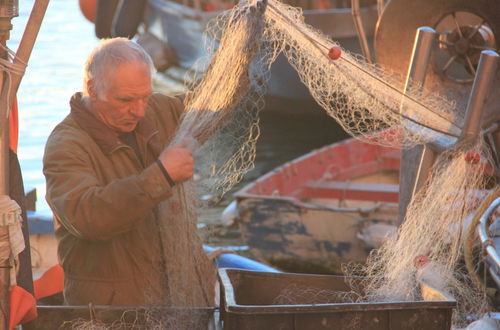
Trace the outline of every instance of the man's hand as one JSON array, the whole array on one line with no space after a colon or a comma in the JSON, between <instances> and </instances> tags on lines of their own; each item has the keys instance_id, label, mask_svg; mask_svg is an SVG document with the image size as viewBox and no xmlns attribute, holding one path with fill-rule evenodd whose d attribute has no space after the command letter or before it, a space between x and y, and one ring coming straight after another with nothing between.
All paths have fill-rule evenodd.
<instances>
[{"instance_id":1,"label":"man's hand","mask_svg":"<svg viewBox=\"0 0 500 330\"><path fill-rule=\"evenodd\" d=\"M174 182L182 182L192 177L193 173L194 162L193 158L192 153L187 147L187 143L183 143L176 145L167 147L163 150L158 158Z\"/></svg>"}]
</instances>

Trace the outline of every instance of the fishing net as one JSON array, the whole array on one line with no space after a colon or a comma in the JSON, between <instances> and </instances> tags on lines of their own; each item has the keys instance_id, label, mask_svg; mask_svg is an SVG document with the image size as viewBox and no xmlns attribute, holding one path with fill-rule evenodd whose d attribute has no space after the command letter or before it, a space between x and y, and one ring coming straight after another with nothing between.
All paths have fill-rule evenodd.
<instances>
[{"instance_id":1,"label":"fishing net","mask_svg":"<svg viewBox=\"0 0 500 330\"><path fill-rule=\"evenodd\" d=\"M191 140L203 178L195 189L192 181L177 188L181 200L171 199L170 204L181 203L181 221L172 221L165 229L195 223L197 207L195 193L223 193L228 191L253 164L256 140L258 136L258 111L263 105L262 99L268 77L266 73L278 56L284 56L296 70L318 104L350 134L373 143L406 148L444 138L455 143L463 125L464 111L457 108L453 102L410 81L405 82L402 77L367 62L362 58L343 49L340 58L329 56L329 51L339 45L304 23L301 10L276 1L270 0L263 15L254 3L242 4L226 15L222 15L209 25L210 63L202 80L195 85L186 102L187 111L173 143ZM406 219L396 237L371 256L363 273L371 278L365 285L364 301L404 301L420 300L418 280L431 281L436 286L459 301L458 323L465 314L484 311L486 307L484 296L473 287L468 275L460 264L463 221L477 208L478 195L485 187L483 165L489 157L484 146L478 142L453 148L441 154L426 185L410 204ZM191 248L188 243L182 255ZM372 134L384 129L385 134ZM357 272L351 268L350 274Z\"/></svg>"},{"instance_id":2,"label":"fishing net","mask_svg":"<svg viewBox=\"0 0 500 330\"><path fill-rule=\"evenodd\" d=\"M478 159L489 159L488 151L482 143L473 145L461 146L442 153L436 161L430 178L427 183L409 204L405 222L400 226L397 236L389 240L379 249L370 255L367 265L363 270L368 279L365 284L366 296L367 301L414 301L422 299L419 281L423 281L458 302L458 309L455 320L457 324L466 323L464 316L485 312L488 307L483 293L477 290L461 261L462 256L461 249L467 224L484 195L486 184L484 172L484 163Z\"/></svg>"},{"instance_id":3,"label":"fishing net","mask_svg":"<svg viewBox=\"0 0 500 330\"><path fill-rule=\"evenodd\" d=\"M316 304L325 304L350 303L359 300L360 294L353 291L342 291L324 290L296 285L292 285L280 291L278 295L273 300L273 304L280 305L293 305Z\"/></svg>"},{"instance_id":4,"label":"fishing net","mask_svg":"<svg viewBox=\"0 0 500 330\"><path fill-rule=\"evenodd\" d=\"M301 10L276 1L270 1L264 16L265 26L262 33L258 58L259 68L269 68L278 56L284 56L297 71L301 80L308 88L317 103L351 135L375 143L405 148L442 139L456 142L464 122L464 109L460 109L451 101L410 81L405 81L401 76L368 63L362 58L343 49L340 58L336 59L327 53L338 44L304 23ZM369 259L362 273L370 278L364 285L364 301L413 301L422 299L419 289L419 280L423 280L459 301L455 321L458 325L466 323L465 316L486 311L489 307L483 294L475 288L460 261L464 222L473 213L485 188L484 164L490 159L486 148L478 137L478 142L455 146L439 156L427 184L409 205L406 218L396 237L389 241ZM396 128L383 134L373 134L381 129ZM233 164L244 164L239 157L232 158ZM256 81L266 81L266 76L262 73ZM233 166L227 173L235 172ZM347 272L351 274L356 272L352 269Z\"/></svg>"},{"instance_id":5,"label":"fishing net","mask_svg":"<svg viewBox=\"0 0 500 330\"><path fill-rule=\"evenodd\" d=\"M306 25L300 9L275 1L269 1L264 14L260 14L254 0L236 6L232 11L221 14L207 25L206 42L207 56L194 65L197 73L204 72L201 77L197 76L186 101L187 112L174 142L191 140L197 159L197 164L203 164L197 170L203 179L198 182L197 192L220 196L231 189L253 165L256 141L259 134L258 123L258 111L264 107L263 97L271 66L278 56L284 56L296 70L318 104L350 134L374 143L400 147L409 147L444 137L453 141L459 135L463 120L463 111L457 111L454 103L411 82L405 83L401 76L366 62L363 58L344 49L340 58L333 60L328 54L331 48L340 46L320 32ZM392 127L400 128L377 136L371 133ZM198 70L204 67L208 70Z\"/></svg>"},{"instance_id":6,"label":"fishing net","mask_svg":"<svg viewBox=\"0 0 500 330\"><path fill-rule=\"evenodd\" d=\"M340 58L334 60L328 55L330 49L339 45L319 32L305 25L300 10L275 1L271 1L266 16L265 42L272 46L270 52L275 56L281 52L298 73L301 80L308 88L317 103L349 133L354 136L365 137L378 130L389 127L403 127L406 138L402 144L400 136L385 135L378 143L406 147L435 139L435 131L457 136L462 118L455 113L454 103L436 94L424 90L416 83L408 82L404 95L405 84L401 76L368 63L362 58L343 49Z\"/></svg>"},{"instance_id":7,"label":"fishing net","mask_svg":"<svg viewBox=\"0 0 500 330\"><path fill-rule=\"evenodd\" d=\"M296 70L318 104L348 132L352 135L370 142L405 148L442 139L456 142L464 122L464 109L459 109L453 102L410 81L405 82L400 76L368 63L360 57L343 50L340 59L328 55L329 50L338 45L318 32L304 24L300 10L271 0L266 13L266 26L263 43L270 47L271 59L282 53ZM476 289L461 262L464 220L470 218L477 206L486 186L484 166L491 160L480 136L476 142L459 144L440 155L435 163L432 173L425 186L414 198L409 205L406 218L397 235L372 255L361 273L369 277L363 286L365 294L362 301L413 301L422 299L419 290L419 280L430 282L431 286L448 294L459 302L455 320L456 324L468 323L463 317L487 311L489 307L484 294ZM395 127L400 129L384 132L396 132L373 135L376 131ZM356 274L355 269L347 269L347 275Z\"/></svg>"},{"instance_id":8,"label":"fishing net","mask_svg":"<svg viewBox=\"0 0 500 330\"><path fill-rule=\"evenodd\" d=\"M112 318L113 313L105 313L104 317L100 318L97 312L91 306L89 307L90 319L81 318L63 323L60 328L64 329L83 330L91 329L94 330L98 329L107 330L137 330L146 329L150 330L181 329L208 329L214 326L213 316L211 312L201 309L173 308L150 308L146 309L140 308L124 311L120 316L115 319Z\"/></svg>"},{"instance_id":9,"label":"fishing net","mask_svg":"<svg viewBox=\"0 0 500 330\"><path fill-rule=\"evenodd\" d=\"M260 5L241 7L225 20L224 32L217 39L215 35L211 40L219 45L216 52L216 46L209 46L214 52L207 70L203 78L187 96L185 101L186 111L171 145L187 142L196 155L197 163L203 165L197 169L205 179L200 181L196 189L192 181L176 186L173 197L166 202L172 217L161 222L166 261L176 260L168 273L168 279L174 288L189 288L188 295L182 295L180 289L172 290L171 295L178 306L194 306L196 301L202 301L209 306L214 304L214 297L215 270L203 253L196 255L196 247L202 244L197 236L196 226L199 194L214 192L223 193L236 183L253 163L255 152L255 144L258 134L258 112L263 104L261 100L264 90L263 77L264 71L257 60L251 65L259 50L259 39L263 26L262 15L265 7ZM194 294L201 283L204 290L197 298ZM208 177L204 176L204 170L209 173ZM193 278L199 279L193 284ZM185 301L188 297L194 301ZM185 263L186 258L191 261Z\"/></svg>"}]
</instances>

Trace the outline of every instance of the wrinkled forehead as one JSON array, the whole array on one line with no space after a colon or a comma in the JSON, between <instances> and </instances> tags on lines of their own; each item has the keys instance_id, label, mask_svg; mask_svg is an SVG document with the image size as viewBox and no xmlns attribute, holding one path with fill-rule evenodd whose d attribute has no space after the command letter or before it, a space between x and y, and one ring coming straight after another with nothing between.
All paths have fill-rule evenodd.
<instances>
[{"instance_id":1,"label":"wrinkled forehead","mask_svg":"<svg viewBox=\"0 0 500 330\"><path fill-rule=\"evenodd\" d=\"M105 76L107 80L108 90L112 89L127 90L137 90L138 93L150 92L152 85L151 72L149 69L148 65L142 62L135 61L133 62L127 62L121 63L110 69Z\"/></svg>"}]
</instances>

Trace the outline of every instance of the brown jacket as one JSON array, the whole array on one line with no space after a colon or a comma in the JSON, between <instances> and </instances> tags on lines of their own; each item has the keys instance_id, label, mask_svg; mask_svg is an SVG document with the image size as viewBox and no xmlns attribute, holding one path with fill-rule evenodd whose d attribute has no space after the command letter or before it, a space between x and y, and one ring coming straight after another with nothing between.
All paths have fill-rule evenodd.
<instances>
[{"instance_id":1,"label":"brown jacket","mask_svg":"<svg viewBox=\"0 0 500 330\"><path fill-rule=\"evenodd\" d=\"M163 260L170 261L159 248L165 238L160 239L158 222L165 217L172 218L166 200L173 196L173 191L155 161L161 151L170 141L180 120L183 109L182 101L178 98L155 94L151 97L145 117L139 121L135 133L140 153L146 165L142 166L132 148L120 141L116 134L90 113L82 102L81 94L77 93L70 99L71 113L53 130L46 144L43 169L47 184L46 198L54 213L59 259L65 273L65 288L64 292L66 303L73 305L93 303L97 305L141 305L172 304L166 295L173 280L168 278ZM212 304L210 293L194 305L206 306ZM195 248L199 258L206 262L200 242Z\"/></svg>"}]
</instances>

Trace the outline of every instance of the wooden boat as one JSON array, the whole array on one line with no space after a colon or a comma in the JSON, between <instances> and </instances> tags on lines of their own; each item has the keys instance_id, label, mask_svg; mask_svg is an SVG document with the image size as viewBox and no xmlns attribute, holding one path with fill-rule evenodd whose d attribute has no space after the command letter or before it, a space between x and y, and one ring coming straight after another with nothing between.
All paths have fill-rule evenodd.
<instances>
[{"instance_id":1,"label":"wooden boat","mask_svg":"<svg viewBox=\"0 0 500 330\"><path fill-rule=\"evenodd\" d=\"M197 65L197 61L205 55L203 35L206 26L210 20L232 6L234 2L218 1L211 0L207 1L196 0L192 1L148 0L144 21L144 31L139 33L138 40L152 56L156 60L157 66L162 67L170 65L161 58L167 48L172 50L176 58L176 65L164 71L159 80L164 82L170 88L181 88L182 83L192 75L185 75L187 69L193 72L203 72L204 66ZM299 6L303 9L305 22L341 43L344 48L356 53L362 53L350 7L350 1L332 0L330 1L302 1L289 4ZM293 100L312 101L312 97L284 56L280 55L270 68L270 80L268 86L268 101L275 104L282 100ZM374 34L377 17L376 0L370 0L362 3L360 13L367 35L370 39ZM303 112L303 107L295 106L292 111ZM322 2L325 9L319 9ZM275 105L272 109L280 109Z\"/></svg>"},{"instance_id":2,"label":"wooden boat","mask_svg":"<svg viewBox=\"0 0 500 330\"><path fill-rule=\"evenodd\" d=\"M349 139L311 152L281 166L235 193L237 205L238 221L242 236L248 245L251 253L259 260L269 263L283 270L295 272L338 273L343 262L363 262L372 248L377 247L385 237L395 232L398 211L400 150L366 143L355 139Z\"/></svg>"}]
</instances>

